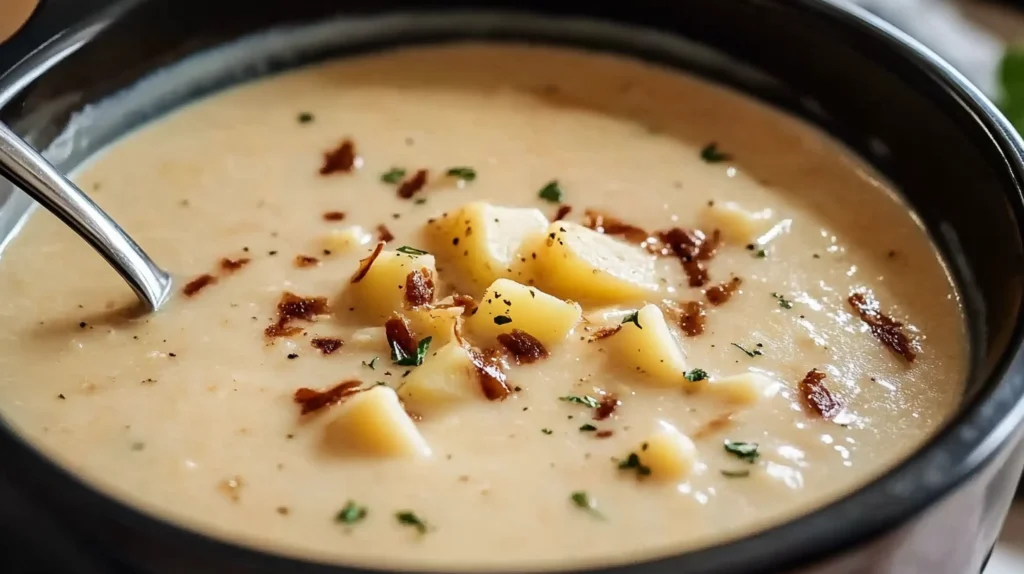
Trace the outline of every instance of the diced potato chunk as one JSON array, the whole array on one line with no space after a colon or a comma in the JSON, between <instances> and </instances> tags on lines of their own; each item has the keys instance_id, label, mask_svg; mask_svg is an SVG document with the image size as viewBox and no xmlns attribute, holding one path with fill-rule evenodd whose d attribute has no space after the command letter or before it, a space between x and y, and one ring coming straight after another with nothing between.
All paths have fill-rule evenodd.
<instances>
[{"instance_id":1,"label":"diced potato chunk","mask_svg":"<svg viewBox=\"0 0 1024 574\"><path fill-rule=\"evenodd\" d=\"M713 378L704 385L704 390L708 393L729 402L745 405L753 404L760 400L772 397L779 392L780 384L767 376L756 372L748 372L721 378Z\"/></svg>"},{"instance_id":2,"label":"diced potato chunk","mask_svg":"<svg viewBox=\"0 0 1024 574\"><path fill-rule=\"evenodd\" d=\"M466 349L453 340L428 356L422 365L415 369L407 376L397 393L413 413L426 415L472 400L486 400L477 376L476 369Z\"/></svg>"},{"instance_id":3,"label":"diced potato chunk","mask_svg":"<svg viewBox=\"0 0 1024 574\"><path fill-rule=\"evenodd\" d=\"M444 262L446 270L451 269L457 272L458 276L451 276L451 282L463 291L477 293L497 278L509 278L513 276L512 265L520 256L519 250L526 237L542 235L548 224L546 217L538 209L501 207L482 202L473 202L434 221L427 229L432 251Z\"/></svg>"},{"instance_id":4,"label":"diced potato chunk","mask_svg":"<svg viewBox=\"0 0 1024 574\"><path fill-rule=\"evenodd\" d=\"M466 321L467 328L477 335L489 339L496 339L499 334L508 333L515 329L523 331L534 337L549 349L563 341L581 319L582 311L578 304L561 300L545 293L536 288L520 284L508 279L497 279L484 293L476 313Z\"/></svg>"},{"instance_id":5,"label":"diced potato chunk","mask_svg":"<svg viewBox=\"0 0 1024 574\"><path fill-rule=\"evenodd\" d=\"M651 381L659 385L683 387L688 382L685 378L686 360L679 344L667 325L663 313L656 305L648 304L637 311L636 320L623 323L620 332L606 340L614 345L624 365L630 369L645 373Z\"/></svg>"},{"instance_id":6,"label":"diced potato chunk","mask_svg":"<svg viewBox=\"0 0 1024 574\"><path fill-rule=\"evenodd\" d=\"M532 242L530 260L536 284L557 296L580 301L618 303L649 298L659 290L654 258L637 247L571 222L557 221L548 227L546 236ZM531 256L534 252L537 256L535 261Z\"/></svg>"},{"instance_id":7,"label":"diced potato chunk","mask_svg":"<svg viewBox=\"0 0 1024 574\"><path fill-rule=\"evenodd\" d=\"M673 426L663 421L659 421L659 430L647 438L637 451L641 463L650 469L650 475L651 479L668 481L684 479L690 472L697 462L697 450L692 440Z\"/></svg>"},{"instance_id":8,"label":"diced potato chunk","mask_svg":"<svg viewBox=\"0 0 1024 574\"><path fill-rule=\"evenodd\" d=\"M373 239L372 235L359 226L351 226L346 228L330 230L322 239L322 248L331 252L340 254L347 253L355 249L369 244Z\"/></svg>"},{"instance_id":9,"label":"diced potato chunk","mask_svg":"<svg viewBox=\"0 0 1024 574\"><path fill-rule=\"evenodd\" d=\"M410 328L417 338L432 337L432 346L437 347L446 343L452 339L456 323L464 311L463 306L428 309L412 309L403 313L408 320Z\"/></svg>"},{"instance_id":10,"label":"diced potato chunk","mask_svg":"<svg viewBox=\"0 0 1024 574\"><path fill-rule=\"evenodd\" d=\"M770 209L754 212L745 209L735 202L716 202L706 207L703 213L701 225L708 231L716 229L720 231L722 237L726 242L744 245L756 242L757 238L770 227L770 219L773 213Z\"/></svg>"},{"instance_id":11,"label":"diced potato chunk","mask_svg":"<svg viewBox=\"0 0 1024 574\"><path fill-rule=\"evenodd\" d=\"M370 323L381 324L396 312L401 312L405 307L406 281L410 271L425 270L435 282L437 276L434 257L428 254L412 255L396 251L385 250L381 252L362 279L355 283L350 283L347 288L345 306L353 308L357 314Z\"/></svg>"},{"instance_id":12,"label":"diced potato chunk","mask_svg":"<svg viewBox=\"0 0 1024 574\"><path fill-rule=\"evenodd\" d=\"M404 408L394 390L386 386L379 385L352 396L335 408L336 416L326 428L329 440L351 451L366 455L389 457L425 457L431 455L431 449Z\"/></svg>"}]
</instances>

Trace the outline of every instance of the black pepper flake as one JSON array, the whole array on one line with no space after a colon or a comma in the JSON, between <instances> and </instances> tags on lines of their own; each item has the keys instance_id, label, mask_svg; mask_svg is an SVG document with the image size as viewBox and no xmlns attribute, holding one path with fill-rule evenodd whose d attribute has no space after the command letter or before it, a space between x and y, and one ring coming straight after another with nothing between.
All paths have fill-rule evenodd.
<instances>
[{"instance_id":1,"label":"black pepper flake","mask_svg":"<svg viewBox=\"0 0 1024 574\"><path fill-rule=\"evenodd\" d=\"M511 318L507 316L495 316L493 320L496 325L503 325L508 324L512 322Z\"/></svg>"},{"instance_id":2,"label":"black pepper flake","mask_svg":"<svg viewBox=\"0 0 1024 574\"><path fill-rule=\"evenodd\" d=\"M88 324L84 321L83 321L79 323L79 327L81 328L85 328L87 325Z\"/></svg>"},{"instance_id":3,"label":"black pepper flake","mask_svg":"<svg viewBox=\"0 0 1024 574\"><path fill-rule=\"evenodd\" d=\"M294 359L298 358L298 354L294 353L289 353L287 356L288 359Z\"/></svg>"},{"instance_id":4,"label":"black pepper flake","mask_svg":"<svg viewBox=\"0 0 1024 574\"><path fill-rule=\"evenodd\" d=\"M61 400L65 400L66 398L63 394L59 394L58 397Z\"/></svg>"}]
</instances>

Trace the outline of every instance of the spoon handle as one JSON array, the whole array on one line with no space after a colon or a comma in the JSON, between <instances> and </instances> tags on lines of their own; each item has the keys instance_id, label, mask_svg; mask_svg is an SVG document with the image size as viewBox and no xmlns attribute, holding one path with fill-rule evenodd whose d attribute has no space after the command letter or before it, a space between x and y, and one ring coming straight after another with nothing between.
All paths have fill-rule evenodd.
<instances>
[{"instance_id":1,"label":"spoon handle","mask_svg":"<svg viewBox=\"0 0 1024 574\"><path fill-rule=\"evenodd\" d=\"M94 248L129 284L143 304L153 312L166 300L171 288L171 277L150 259L131 237L83 192L7 126L0 122L0 174L21 189L68 225Z\"/></svg>"}]
</instances>

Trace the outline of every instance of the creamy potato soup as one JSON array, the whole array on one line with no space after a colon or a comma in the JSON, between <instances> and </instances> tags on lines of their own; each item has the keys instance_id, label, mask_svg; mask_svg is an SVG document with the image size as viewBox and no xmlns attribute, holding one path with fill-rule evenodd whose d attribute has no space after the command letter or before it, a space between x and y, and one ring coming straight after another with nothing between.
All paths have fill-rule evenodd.
<instances>
[{"instance_id":1,"label":"creamy potato soup","mask_svg":"<svg viewBox=\"0 0 1024 574\"><path fill-rule=\"evenodd\" d=\"M157 314L139 315L132 293L95 253L47 212L36 213L0 260L0 405L4 418L43 452L102 490L149 512L222 539L309 559L410 568L538 568L632 561L732 539L804 514L868 482L918 448L957 406L967 347L957 293L928 237L886 184L843 148L806 126L747 98L669 70L611 55L542 47L462 44L391 51L318 65L240 86L176 111L114 144L74 177L177 280L173 300Z\"/></svg>"}]
</instances>

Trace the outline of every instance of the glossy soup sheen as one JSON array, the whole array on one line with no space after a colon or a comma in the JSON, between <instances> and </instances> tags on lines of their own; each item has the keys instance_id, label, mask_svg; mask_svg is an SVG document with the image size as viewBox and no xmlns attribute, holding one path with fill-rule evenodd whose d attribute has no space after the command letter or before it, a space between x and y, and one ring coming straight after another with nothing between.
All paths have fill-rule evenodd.
<instances>
[{"instance_id":1,"label":"glossy soup sheen","mask_svg":"<svg viewBox=\"0 0 1024 574\"><path fill-rule=\"evenodd\" d=\"M965 334L956 290L925 233L886 183L843 148L805 125L746 98L676 72L624 58L556 48L468 44L399 50L317 65L234 88L176 111L112 145L74 177L178 282L174 299L155 316L133 316L133 295L91 250L46 212L36 213L0 259L0 408L7 421L39 448L92 484L142 509L222 539L314 560L414 568L547 568L632 561L728 540L795 517L850 492L895 464L926 440L958 405L966 359ZM543 360L505 368L511 394L502 401L478 397L414 422L432 453L428 456L360 456L338 445L354 438L329 428L346 401L303 416L292 395L302 387L323 390L347 379L398 388L413 367L394 365L378 321L366 321L336 303L383 226L395 237L386 246L433 250L427 222L471 202L538 209L549 219L568 205L567 222L585 223L588 208L654 233L676 227L714 232L702 223L710 210L733 202L758 215L766 237L752 246L723 234L703 287L692 287L679 257L657 257L658 289L646 301L660 305L688 366L673 385L657 384L615 349L641 300L582 305L585 320ZM684 472L668 479L645 472L644 445L669 423L696 446ZM335 313L306 323L295 337L266 337L283 293L329 297ZM752 371L780 385L777 393L740 405L710 391L716 380ZM704 333L687 337L671 310L688 301L700 302L706 315ZM459 264L438 256L438 298L467 283ZM355 154L351 167L323 175L325 156L348 138ZM878 303L875 334L848 300L857 292ZM895 332L908 336L918 351L912 362L880 341ZM328 235L355 224L370 234L343 250ZM714 306L704 291L740 278L730 300ZM620 400L614 413L600 421L584 397ZM426 185L406 200L396 192L421 169L428 170ZM345 345L328 355L310 345L313 337L340 337ZM185 285L206 273L214 278L189 297ZM591 343L601 324L623 332ZM222 258L251 261L235 270L221 268ZM826 378L800 384L814 368ZM470 330L467 344L488 346ZM479 285L464 290L479 300Z\"/></svg>"}]
</instances>

